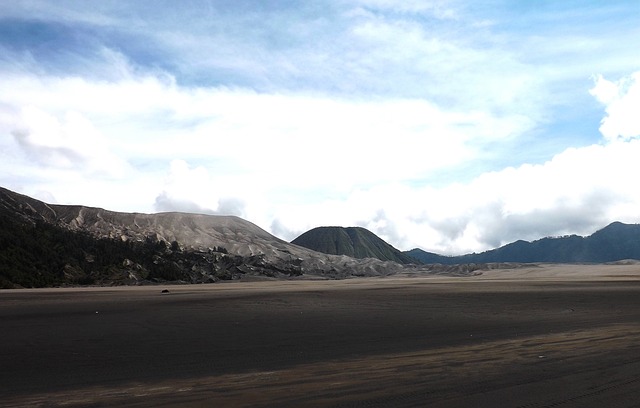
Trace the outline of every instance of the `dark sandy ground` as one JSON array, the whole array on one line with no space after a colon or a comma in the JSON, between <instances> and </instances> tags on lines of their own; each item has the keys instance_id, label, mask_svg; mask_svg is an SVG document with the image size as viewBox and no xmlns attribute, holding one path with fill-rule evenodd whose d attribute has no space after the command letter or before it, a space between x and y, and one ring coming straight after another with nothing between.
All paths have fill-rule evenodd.
<instances>
[{"instance_id":1,"label":"dark sandy ground","mask_svg":"<svg viewBox=\"0 0 640 408\"><path fill-rule=\"evenodd\" d=\"M341 281L261 282L168 287L170 294L161 294L162 287L60 289L0 291L0 406L81 406L368 407L640 407L640 274L627 273L580 280L579 270L569 278L555 275L503 280L489 274L487 278L469 279L384 278Z\"/></svg>"}]
</instances>

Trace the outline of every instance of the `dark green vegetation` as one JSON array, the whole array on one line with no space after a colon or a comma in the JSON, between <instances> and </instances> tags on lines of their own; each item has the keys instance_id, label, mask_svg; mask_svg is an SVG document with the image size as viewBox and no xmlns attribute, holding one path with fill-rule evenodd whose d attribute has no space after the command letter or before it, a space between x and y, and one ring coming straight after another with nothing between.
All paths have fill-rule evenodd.
<instances>
[{"instance_id":1,"label":"dark green vegetation","mask_svg":"<svg viewBox=\"0 0 640 408\"><path fill-rule=\"evenodd\" d=\"M177 280L182 277L178 265L171 261L174 256L174 251L167 251L166 245L149 241L143 243L125 242L107 239L96 239L86 233L70 231L50 225L43 221L37 221L33 224L22 222L2 211L0 215L0 287L9 288L17 286L28 287L41 287L65 284L89 284L100 283L107 280L125 282L138 279L159 280Z\"/></svg>"},{"instance_id":2,"label":"dark green vegetation","mask_svg":"<svg viewBox=\"0 0 640 408\"><path fill-rule=\"evenodd\" d=\"M640 259L640 224L626 224L615 222L587 237L583 237L575 235L551 238L545 238L531 242L519 240L496 249L484 252L450 257L439 255L416 249L405 253L425 263L457 264L472 263L513 262L525 263L538 262L561 263L598 263L611 262L629 259Z\"/></svg>"},{"instance_id":3,"label":"dark green vegetation","mask_svg":"<svg viewBox=\"0 0 640 408\"><path fill-rule=\"evenodd\" d=\"M361 259L366 258L376 258L385 261L392 261L404 264L416 264L421 262L402 252L393 247L371 232L364 228L358 227L318 227L306 232L291 242L291 243L323 253L337 255L346 255L352 257Z\"/></svg>"}]
</instances>

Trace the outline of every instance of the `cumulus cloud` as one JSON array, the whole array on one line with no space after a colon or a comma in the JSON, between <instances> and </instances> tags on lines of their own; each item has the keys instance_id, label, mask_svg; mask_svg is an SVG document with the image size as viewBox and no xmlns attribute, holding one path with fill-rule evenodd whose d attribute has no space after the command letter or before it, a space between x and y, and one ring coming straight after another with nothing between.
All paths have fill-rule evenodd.
<instances>
[{"instance_id":1,"label":"cumulus cloud","mask_svg":"<svg viewBox=\"0 0 640 408\"><path fill-rule=\"evenodd\" d=\"M185 160L175 160L171 162L169 171L164 184L164 190L156 197L155 204L156 211L172 211L197 212L213 214L216 206L217 196L210 194L211 180L207 170L201 166L191 168Z\"/></svg>"},{"instance_id":2,"label":"cumulus cloud","mask_svg":"<svg viewBox=\"0 0 640 408\"><path fill-rule=\"evenodd\" d=\"M484 174L466 183L457 183L437 188L433 187L413 188L407 185L385 184L354 192L342 200L331 200L307 206L304 210L298 206L297 211L282 210L278 221L279 230L302 232L318 225L358 225L368 228L402 249L417 247L444 254L458 254L488 250L519 239L532 240L547 236L574 234L588 235L614 221L639 222L640 193L635 187L635 175L640 173L640 139L569 149L556 155L550 160L537 165L526 164ZM318 213L312 219L310 213Z\"/></svg>"},{"instance_id":3,"label":"cumulus cloud","mask_svg":"<svg viewBox=\"0 0 640 408\"><path fill-rule=\"evenodd\" d=\"M36 79L27 75L13 76L10 83L19 84L19 92L6 81L0 81L0 99L21 110L24 124L14 132L16 139L42 162L66 167L83 160L101 169L115 170L124 166L123 161L170 160L176 157L203 163L216 174L260 174L264 183L286 185L345 185L364 184L396 179L419 178L433 170L453 166L473 159L484 144L510 138L534 126L529 120L518 115L503 117L484 112L447 110L421 99L391 99L367 101L298 94L264 94L242 89L180 87L171 77L131 74L128 78L114 82L92 81L75 77L65 78L47 77Z\"/></svg>"},{"instance_id":4,"label":"cumulus cloud","mask_svg":"<svg viewBox=\"0 0 640 408\"><path fill-rule=\"evenodd\" d=\"M445 254L485 250L514 240L569 233L589 233L613 220L634 221L639 198L629 187L631 174L637 174L640 149L634 137L632 112L637 92L636 77L613 83L599 78L592 93L606 104L604 124L621 131L602 132L609 144L569 149L538 165L525 164L476 176L463 183L422 187L413 185L432 172L455 168L483 157L483 148L527 132L536 122L527 116L496 116L486 111L454 111L420 99L389 99L368 101L303 94L265 94L243 89L182 87L170 76L131 72L112 83L76 78L13 76L11 82L20 84L20 93L6 81L0 81L0 100L3 104L2 126L25 155L44 168L85 171L86 179L75 186L89 186L88 177L97 174L123 180L122 168L137 178L126 181L128 191L134 191L151 176L166 173L163 184L145 189L145 198L156 187L150 206L154 211L180 211L243 216L288 240L317 225L365 226L402 250L417 246ZM66 202L82 194L55 191L55 196Z\"/></svg>"},{"instance_id":5,"label":"cumulus cloud","mask_svg":"<svg viewBox=\"0 0 640 408\"><path fill-rule=\"evenodd\" d=\"M56 34L54 55L32 46L35 41L0 38L0 150L0 182L23 186L22 192L57 198L61 203L90 204L127 211L179 211L240 215L288 240L317 225L364 226L403 250L417 246L445 254L479 251L515 240L570 233L589 233L613 220L636 222L640 198L632 186L639 169L639 72L615 81L597 76L591 94L605 106L600 140L596 129L574 140L562 134L564 128L587 122L582 109L590 102L583 79L591 72L630 72L637 67L637 23L627 16L595 31L585 22L598 20L606 6L583 9L584 21L576 21L569 37L564 26L548 25L543 32L509 24L510 16L522 16L521 6L480 7L455 1L395 2L384 0L334 1L318 7L310 3L247 10L243 3L203 4L203 18L193 17L194 8L150 7L148 1L129 4L100 3L87 10L83 3L22 3L0 11L26 33L34 27ZM553 128L568 109L576 116ZM154 18L139 19L151 9ZM532 155L530 149L539 149L546 154ZM548 16L533 13L540 22Z\"/></svg>"},{"instance_id":6,"label":"cumulus cloud","mask_svg":"<svg viewBox=\"0 0 640 408\"><path fill-rule=\"evenodd\" d=\"M22 110L16 127L10 131L17 143L28 156L36 163L45 166L80 170L93 174L99 173L112 177L122 177L128 166L126 162L111 152L107 142L94 125L81 114L75 111L68 111L61 120L55 116L40 109L30 106L24 106Z\"/></svg>"},{"instance_id":7,"label":"cumulus cloud","mask_svg":"<svg viewBox=\"0 0 640 408\"><path fill-rule=\"evenodd\" d=\"M628 140L640 136L640 70L628 76L614 82L606 79L601 75L595 77L595 86L589 91L593 96L605 106L606 115L601 122L600 131L607 141L621 140Z\"/></svg>"},{"instance_id":8,"label":"cumulus cloud","mask_svg":"<svg viewBox=\"0 0 640 408\"><path fill-rule=\"evenodd\" d=\"M385 200L380 192L366 192L369 198L394 215L391 221L404 236L396 238L405 248L417 246L443 253L453 254L490 249L520 239L532 240L547 236L571 234L589 234L613 221L640 222L637 210L640 205L640 195L635 188L635 175L640 173L640 141L639 112L639 72L614 82L598 77L591 93L605 105L605 116L600 129L606 143L568 149L537 165L525 164L483 174L467 183L450 185L440 188L408 189L401 193L403 201L419 202L420 206L400 205L397 201ZM397 196L397 188L389 188L389 196Z\"/></svg>"},{"instance_id":9,"label":"cumulus cloud","mask_svg":"<svg viewBox=\"0 0 640 408\"><path fill-rule=\"evenodd\" d=\"M203 207L192 201L187 199L183 199L171 196L167 191L163 191L155 198L154 209L158 212L180 212L200 214L215 214L215 212L209 208Z\"/></svg>"},{"instance_id":10,"label":"cumulus cloud","mask_svg":"<svg viewBox=\"0 0 640 408\"><path fill-rule=\"evenodd\" d=\"M156 89L147 115L159 111L172 116L174 129L154 128L154 144L141 135L147 157L165 160L177 155L186 156L187 160L173 160L162 191L156 196L155 209L161 211L187 211L234 214L247 217L286 239L291 239L308 229L320 225L362 225L404 249L417 246L444 253L456 253L485 250L518 239L535 239L543 236L590 232L613 220L635 221L633 205L640 201L629 189L629 175L637 172L638 144L620 140L616 143L569 149L538 165L525 164L481 175L464 184L419 188L411 187L411 180L436 169L446 168L474 158L473 144L502 140L527 128L514 120L511 127L487 114L447 112L427 102L407 100L366 103L291 95L265 95L243 90L181 89L175 83L145 79L132 85ZM299 195L305 190L314 197L308 202ZM177 143L174 136L179 130L181 141ZM626 100L625 94L610 101ZM129 148L136 150L135 140ZM191 167L189 161L201 163Z\"/></svg>"},{"instance_id":11,"label":"cumulus cloud","mask_svg":"<svg viewBox=\"0 0 640 408\"><path fill-rule=\"evenodd\" d=\"M243 199L235 197L221 197L218 201L218 207L216 213L220 215L228 215L245 216L245 212L246 204Z\"/></svg>"},{"instance_id":12,"label":"cumulus cloud","mask_svg":"<svg viewBox=\"0 0 640 408\"><path fill-rule=\"evenodd\" d=\"M225 196L226 192L218 188L218 183L203 166L191 167L185 160L173 160L166 178L163 191L159 193L155 200L154 207L156 211L174 211L206 214L229 215L245 216L245 203L241 198Z\"/></svg>"}]
</instances>

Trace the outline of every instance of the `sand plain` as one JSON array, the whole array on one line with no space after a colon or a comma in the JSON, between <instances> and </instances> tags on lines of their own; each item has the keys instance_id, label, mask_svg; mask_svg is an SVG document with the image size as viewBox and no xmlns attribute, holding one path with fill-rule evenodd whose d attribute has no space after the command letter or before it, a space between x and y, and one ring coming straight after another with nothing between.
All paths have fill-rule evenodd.
<instances>
[{"instance_id":1,"label":"sand plain","mask_svg":"<svg viewBox=\"0 0 640 408\"><path fill-rule=\"evenodd\" d=\"M541 265L511 270L493 270L468 278L424 277L361 278L337 281L296 281L240 282L205 285L102 288L73 288L0 291L0 406L13 407L103 406L356 407L637 407L640 403L640 265L632 263L617 265Z\"/></svg>"}]
</instances>

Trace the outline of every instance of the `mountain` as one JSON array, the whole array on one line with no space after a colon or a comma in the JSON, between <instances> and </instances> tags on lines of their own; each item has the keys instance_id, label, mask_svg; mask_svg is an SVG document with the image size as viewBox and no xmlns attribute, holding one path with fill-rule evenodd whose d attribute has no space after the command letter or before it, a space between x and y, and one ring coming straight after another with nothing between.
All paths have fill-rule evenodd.
<instances>
[{"instance_id":1,"label":"mountain","mask_svg":"<svg viewBox=\"0 0 640 408\"><path fill-rule=\"evenodd\" d=\"M640 259L640 225L614 223L588 237L570 236L543 239L531 242L518 241L484 253L450 257L430 253L417 249L402 253L365 229L329 227L312 230L289 243L238 217L180 213L176 212L152 214L115 212L93 207L49 204L0 187L0 288L57 286L66 285L132 285L166 282L189 283L204 283L222 280L275 278L282 279L336 279L361 276L384 276L399 273L410 274L440 274L450 276L467 276L479 270L517 267L517 263L536 262L610 262L628 259ZM307 248L310 242L321 251L338 253L342 255L328 254ZM408 255L430 265L415 265Z\"/></svg>"},{"instance_id":2,"label":"mountain","mask_svg":"<svg viewBox=\"0 0 640 408\"><path fill-rule=\"evenodd\" d=\"M489 251L458 256L446 257L427 252L420 249L414 249L405 253L425 263L457 264L472 263L493 263L508 262L527 263L538 262L561 263L596 263L613 262L628 259L640 259L640 224L626 224L615 222L587 237L572 235L560 237L549 237L531 242L520 240Z\"/></svg>"},{"instance_id":3,"label":"mountain","mask_svg":"<svg viewBox=\"0 0 640 408\"><path fill-rule=\"evenodd\" d=\"M424 264L444 264L446 265L451 264L455 264L450 262L454 257L443 255L425 251L419 248L415 248L408 251L404 251L404 253L414 259L415 259Z\"/></svg>"},{"instance_id":4,"label":"mountain","mask_svg":"<svg viewBox=\"0 0 640 408\"><path fill-rule=\"evenodd\" d=\"M344 255L355 258L375 258L380 260L397 262L403 264L415 264L420 262L408 255L398 250L371 232L364 228L358 227L318 227L304 233L292 241L292 244L298 245L316 251L328 254L339 255Z\"/></svg>"},{"instance_id":5,"label":"mountain","mask_svg":"<svg viewBox=\"0 0 640 408\"><path fill-rule=\"evenodd\" d=\"M70 284L137 284L171 281L190 283L214 282L223 279L241 279L263 277L288 278L306 276L329 278L343 278L353 276L376 276L392 274L402 270L403 266L394 262L373 259L359 260L350 257L324 254L283 241L245 220L232 216L220 216L171 212L154 214L126 213L85 206L48 204L0 187L0 287L34 287Z\"/></svg>"}]
</instances>

